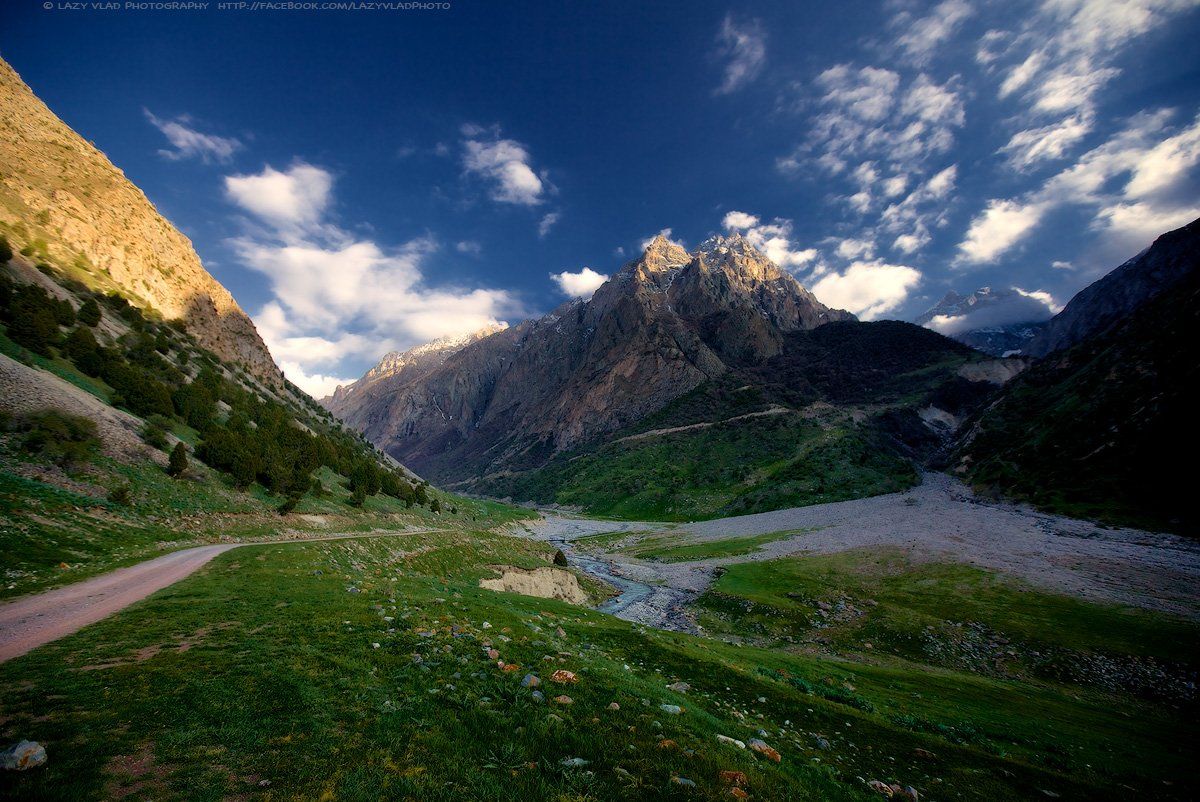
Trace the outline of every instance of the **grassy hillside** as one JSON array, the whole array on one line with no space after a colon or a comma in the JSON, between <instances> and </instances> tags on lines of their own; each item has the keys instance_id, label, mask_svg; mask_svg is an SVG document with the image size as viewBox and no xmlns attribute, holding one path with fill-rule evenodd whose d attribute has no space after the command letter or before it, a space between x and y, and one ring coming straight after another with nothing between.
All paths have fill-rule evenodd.
<instances>
[{"instance_id":1,"label":"grassy hillside","mask_svg":"<svg viewBox=\"0 0 1200 802\"><path fill-rule=\"evenodd\" d=\"M734 568L718 587L720 598L772 606L782 612L725 624L732 642L647 630L567 603L480 590L476 584L498 564L549 565L550 550L526 540L466 529L339 542L251 546L222 555L197 575L88 630L1 666L0 736L37 738L51 757L45 768L5 779L0 799L185 798L501 800L728 799L731 781L759 800L869 800L869 779L912 786L930 799L1103 798L1187 798L1192 701L1162 702L1070 681L990 675L898 657L876 624L859 635L877 639L875 652L861 646L834 660L755 633L758 622L782 628L804 604L788 592L832 598L853 585L858 605L873 597L885 619L897 611L938 622L980 619L1014 634L1029 622L1048 639L1095 646L1092 622L1124 627L1112 650L1137 649L1138 633L1148 633L1146 653L1170 657L1169 637L1195 632L1082 605L1043 605L1047 597L1029 596L998 618L1004 599L984 592L974 609L956 608L965 581L986 592L987 577L920 575L897 579L834 564L810 573L742 575ZM780 761L718 740L719 735L746 742L757 737L780 753ZM578 682L558 685L550 679L556 669L573 672ZM540 678L541 700L521 680L530 672Z\"/></svg>"},{"instance_id":2,"label":"grassy hillside","mask_svg":"<svg viewBox=\"0 0 1200 802\"><path fill-rule=\"evenodd\" d=\"M964 346L916 326L892 321L879 323L834 323L790 335L784 352L766 363L697 387L657 413L582 448L557 456L542 468L483 478L470 487L488 495L579 507L590 514L643 520L696 520L862 497L907 489L918 481L917 463L935 451L941 441L919 418L916 411L932 403L960 415L994 392L990 385L974 384L956 376L960 366L979 357Z\"/></svg>"}]
</instances>

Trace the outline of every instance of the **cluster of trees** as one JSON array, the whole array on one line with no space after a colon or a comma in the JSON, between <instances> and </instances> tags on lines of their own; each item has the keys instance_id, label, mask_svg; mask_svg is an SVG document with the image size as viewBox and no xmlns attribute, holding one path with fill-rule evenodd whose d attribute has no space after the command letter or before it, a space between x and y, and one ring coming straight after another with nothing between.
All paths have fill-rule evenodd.
<instances>
[{"instance_id":1,"label":"cluster of trees","mask_svg":"<svg viewBox=\"0 0 1200 802\"><path fill-rule=\"evenodd\" d=\"M166 451L167 433L177 420L201 434L196 456L208 465L229 475L236 486L243 489L255 482L285 499L281 511L290 511L306 492L324 492L314 473L323 465L348 478L352 505L361 506L369 496L381 493L401 500L408 506L427 505L438 512L441 503L431 497L426 483L415 484L398 472L384 467L364 442L339 429L314 423L320 431L301 424L286 405L254 393L228 378L213 355L197 350L199 369L192 378L180 368L191 363L191 343L182 324L151 321L119 295L89 296L77 311L69 301L58 299L36 285L17 285L0 273L0 315L10 339L33 352L49 358L60 356L70 360L80 371L112 387L111 403L148 420L143 432L147 443ZM125 322L130 331L109 346L102 343L93 331L107 313ZM187 470L186 449L172 451L168 472L177 477Z\"/></svg>"}]
</instances>

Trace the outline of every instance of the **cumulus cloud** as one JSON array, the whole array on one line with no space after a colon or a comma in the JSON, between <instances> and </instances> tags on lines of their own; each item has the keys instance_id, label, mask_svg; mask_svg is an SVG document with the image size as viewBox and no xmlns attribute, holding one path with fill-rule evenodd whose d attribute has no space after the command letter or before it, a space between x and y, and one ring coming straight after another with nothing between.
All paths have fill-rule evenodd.
<instances>
[{"instance_id":1,"label":"cumulus cloud","mask_svg":"<svg viewBox=\"0 0 1200 802\"><path fill-rule=\"evenodd\" d=\"M487 130L467 124L463 129L463 168L469 174L479 176L491 185L491 198L498 202L519 205L534 206L542 203L547 187L542 177L530 167L531 157L525 146L513 140L500 138L498 130Z\"/></svg>"},{"instance_id":2,"label":"cumulus cloud","mask_svg":"<svg viewBox=\"0 0 1200 802\"><path fill-rule=\"evenodd\" d=\"M576 272L551 273L550 277L559 287L563 293L573 297L589 298L609 277L599 273L588 267L584 267Z\"/></svg>"},{"instance_id":3,"label":"cumulus cloud","mask_svg":"<svg viewBox=\"0 0 1200 802\"><path fill-rule=\"evenodd\" d=\"M722 81L715 91L719 94L728 94L734 92L748 84L759 74L766 60L766 36L758 20L751 20L741 24L736 23L731 15L727 15L722 22L717 38L720 55L725 62Z\"/></svg>"},{"instance_id":4,"label":"cumulus cloud","mask_svg":"<svg viewBox=\"0 0 1200 802\"><path fill-rule=\"evenodd\" d=\"M481 244L475 241L468 240L464 240L456 243L454 247L457 252L472 255L477 255L481 254L482 250Z\"/></svg>"},{"instance_id":5,"label":"cumulus cloud","mask_svg":"<svg viewBox=\"0 0 1200 802\"><path fill-rule=\"evenodd\" d=\"M226 176L224 183L227 197L239 206L271 225L282 228L308 227L317 224L329 204L333 178L328 171L299 161L286 171L279 171L268 165L258 174Z\"/></svg>"},{"instance_id":6,"label":"cumulus cloud","mask_svg":"<svg viewBox=\"0 0 1200 802\"><path fill-rule=\"evenodd\" d=\"M773 262L783 269L793 269L809 264L818 257L818 250L811 248L796 248L792 241L792 220L777 218L768 223L761 222L759 217L745 212L731 211L724 216L722 224L727 231L741 233L753 247L764 253Z\"/></svg>"},{"instance_id":7,"label":"cumulus cloud","mask_svg":"<svg viewBox=\"0 0 1200 802\"><path fill-rule=\"evenodd\" d=\"M267 277L273 297L252 317L269 348L293 382L313 395L322 395L344 380L341 368L345 363L375 360L386 351L408 347L440 337L471 332L520 310L516 300L505 290L436 286L427 279L427 265L440 251L437 241L421 236L395 248L354 236L328 222L322 215L331 202L332 177L322 169L299 163L284 173L268 166L257 176L230 176L225 183L229 199L266 223L229 242L243 264ZM468 253L475 244L464 240L455 250Z\"/></svg>"},{"instance_id":8,"label":"cumulus cloud","mask_svg":"<svg viewBox=\"0 0 1200 802\"><path fill-rule=\"evenodd\" d=\"M961 260L968 263L980 264L994 261L1021 239L1038 223L1046 208L1044 204L1035 203L1025 204L1009 200L993 200L971 223L965 238L959 247Z\"/></svg>"},{"instance_id":9,"label":"cumulus cloud","mask_svg":"<svg viewBox=\"0 0 1200 802\"><path fill-rule=\"evenodd\" d=\"M922 274L914 268L902 265L889 264L879 260L853 262L841 272L830 272L821 277L810 289L825 305L850 311L865 320L874 319L897 307L906 300L910 291L918 285Z\"/></svg>"},{"instance_id":10,"label":"cumulus cloud","mask_svg":"<svg viewBox=\"0 0 1200 802\"><path fill-rule=\"evenodd\" d=\"M147 109L142 110L150 123L166 136L172 147L171 149L159 149L158 154L164 158L171 160L180 160L197 158L206 163L212 162L227 163L235 152L243 146L237 138L228 138L200 132L190 125L190 119L186 116L181 116L171 120L159 118Z\"/></svg>"}]
</instances>

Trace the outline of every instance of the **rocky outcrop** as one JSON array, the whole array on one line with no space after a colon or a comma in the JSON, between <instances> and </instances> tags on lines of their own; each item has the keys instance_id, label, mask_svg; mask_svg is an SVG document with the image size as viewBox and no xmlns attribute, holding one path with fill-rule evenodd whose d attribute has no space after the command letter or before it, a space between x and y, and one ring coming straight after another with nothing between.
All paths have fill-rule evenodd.
<instances>
[{"instance_id":1,"label":"rocky outcrop","mask_svg":"<svg viewBox=\"0 0 1200 802\"><path fill-rule=\"evenodd\" d=\"M269 386L281 386L283 377L252 323L227 290L205 270L189 240L160 215L143 193L97 148L80 137L43 104L5 61L0 60L0 220L9 239L18 247L29 246L86 283L102 290L118 290L137 305L159 312L165 319L183 319L196 340L225 360L245 366L250 373Z\"/></svg>"},{"instance_id":2,"label":"rocky outcrop","mask_svg":"<svg viewBox=\"0 0 1200 802\"><path fill-rule=\"evenodd\" d=\"M786 334L854 316L827 308L740 236L712 238L693 254L658 236L640 257L625 265L588 300L572 300L545 317L500 331L449 353L439 365L364 383L369 392L346 393L331 402L343 419L405 464L436 481L458 481L490 473L536 467L558 453L636 422L692 389L734 367L760 365L779 353Z\"/></svg>"}]
</instances>

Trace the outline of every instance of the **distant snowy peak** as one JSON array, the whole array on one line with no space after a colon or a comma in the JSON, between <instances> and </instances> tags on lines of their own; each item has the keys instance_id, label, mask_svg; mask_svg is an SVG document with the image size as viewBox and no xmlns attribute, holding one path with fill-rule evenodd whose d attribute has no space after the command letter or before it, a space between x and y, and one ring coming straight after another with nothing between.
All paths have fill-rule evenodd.
<instances>
[{"instance_id":1,"label":"distant snowy peak","mask_svg":"<svg viewBox=\"0 0 1200 802\"><path fill-rule=\"evenodd\" d=\"M1047 292L1025 290L1017 287L1003 288L982 287L965 296L951 290L936 304L914 320L914 322L988 353L1000 355L1020 350L1060 308Z\"/></svg>"},{"instance_id":2,"label":"distant snowy peak","mask_svg":"<svg viewBox=\"0 0 1200 802\"><path fill-rule=\"evenodd\" d=\"M331 396L321 399L321 403L336 414L343 408L348 400L381 380L408 370L424 371L439 366L450 356L475 342L507 329L507 322L496 322L471 332L443 337L407 350L390 352L383 356L377 364L356 381L348 385L339 386Z\"/></svg>"},{"instance_id":3,"label":"distant snowy peak","mask_svg":"<svg viewBox=\"0 0 1200 802\"><path fill-rule=\"evenodd\" d=\"M509 328L507 322L497 322L468 333L443 337L401 352L389 352L370 370L362 377L369 381L396 373L408 366L440 356L446 356L478 340Z\"/></svg>"}]
</instances>

